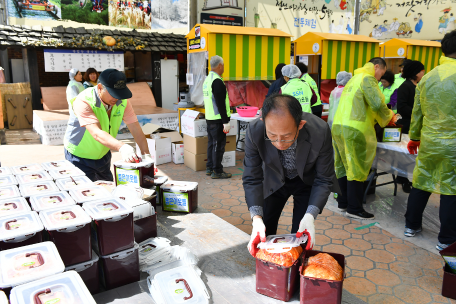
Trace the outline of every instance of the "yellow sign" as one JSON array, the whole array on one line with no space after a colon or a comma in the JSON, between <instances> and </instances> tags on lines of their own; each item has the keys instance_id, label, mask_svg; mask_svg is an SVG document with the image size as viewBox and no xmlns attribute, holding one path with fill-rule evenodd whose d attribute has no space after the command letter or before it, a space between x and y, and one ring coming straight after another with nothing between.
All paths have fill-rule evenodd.
<instances>
[{"instance_id":1,"label":"yellow sign","mask_svg":"<svg viewBox=\"0 0 456 304\"><path fill-rule=\"evenodd\" d=\"M45 10L45 6L43 5L30 5L29 7L33 10L39 10L43 11Z\"/></svg>"},{"instance_id":2,"label":"yellow sign","mask_svg":"<svg viewBox=\"0 0 456 304\"><path fill-rule=\"evenodd\" d=\"M317 32L341 34L353 34L354 30L354 0L315 0L311 1L303 0L249 0L247 4L246 26L262 28L270 28L279 29L292 35L294 40L308 32Z\"/></svg>"},{"instance_id":3,"label":"yellow sign","mask_svg":"<svg viewBox=\"0 0 456 304\"><path fill-rule=\"evenodd\" d=\"M455 29L455 17L456 11L452 7L455 1L443 0L362 0L360 10L360 34L369 36L376 39L383 40L388 40L394 38L409 38L423 40L441 40L446 33Z\"/></svg>"}]
</instances>

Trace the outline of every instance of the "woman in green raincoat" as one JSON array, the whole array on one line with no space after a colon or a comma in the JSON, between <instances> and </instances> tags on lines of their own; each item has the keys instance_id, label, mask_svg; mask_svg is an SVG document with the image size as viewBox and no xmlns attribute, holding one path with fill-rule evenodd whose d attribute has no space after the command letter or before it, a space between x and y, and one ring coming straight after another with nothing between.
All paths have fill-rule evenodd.
<instances>
[{"instance_id":1,"label":"woman in green raincoat","mask_svg":"<svg viewBox=\"0 0 456 304\"><path fill-rule=\"evenodd\" d=\"M395 115L384 103L384 97L378 86L378 82L386 70L386 63L382 58L376 57L362 67L354 71L354 75L344 88L337 111L335 115L332 130L333 143L335 152L335 170L342 193L338 198L338 203L340 211L347 211L347 216L362 219L373 219L374 215L365 211L363 207L364 182L367 178L376 153L377 141L374 126L377 122L382 128L390 122L395 122Z\"/></svg>"},{"instance_id":2,"label":"woman in green raincoat","mask_svg":"<svg viewBox=\"0 0 456 304\"><path fill-rule=\"evenodd\" d=\"M416 164L413 174L413 186L407 203L405 236L412 236L421 231L423 213L431 193L440 194L440 206L439 215L441 226L436 248L440 251L456 241L456 118L456 30L445 35L441 42L443 55L440 59L439 65L423 77L416 87L415 100L413 109L409 134L411 140L408 144L408 149L411 154L415 154L419 148Z\"/></svg>"}]
</instances>

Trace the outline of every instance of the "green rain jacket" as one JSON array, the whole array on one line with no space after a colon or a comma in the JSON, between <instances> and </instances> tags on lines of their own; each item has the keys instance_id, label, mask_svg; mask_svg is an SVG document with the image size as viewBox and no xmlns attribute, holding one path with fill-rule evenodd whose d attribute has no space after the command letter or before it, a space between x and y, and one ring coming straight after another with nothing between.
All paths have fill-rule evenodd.
<instances>
[{"instance_id":1,"label":"green rain jacket","mask_svg":"<svg viewBox=\"0 0 456 304\"><path fill-rule=\"evenodd\" d=\"M335 115L332 130L333 144L335 152L335 168L337 179L346 176L348 180L365 181L368 175L376 153L377 143L374 125L378 122L381 127L387 126L393 115L384 102L384 96L379 89L377 79L374 77L375 73L374 64L368 63L363 67L355 70L353 78L348 82L343 91L337 111Z\"/></svg>"},{"instance_id":2,"label":"green rain jacket","mask_svg":"<svg viewBox=\"0 0 456 304\"><path fill-rule=\"evenodd\" d=\"M421 141L413 175L413 187L424 191L446 195L456 195L456 100L456 60L442 55L439 65L423 77L416 88L415 99L412 115L409 135L411 139Z\"/></svg>"}]
</instances>

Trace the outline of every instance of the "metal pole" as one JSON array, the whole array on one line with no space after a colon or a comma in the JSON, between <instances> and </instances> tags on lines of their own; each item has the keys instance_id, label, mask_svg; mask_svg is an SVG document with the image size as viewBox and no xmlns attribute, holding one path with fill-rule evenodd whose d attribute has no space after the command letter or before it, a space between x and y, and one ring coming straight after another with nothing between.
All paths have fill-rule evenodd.
<instances>
[{"instance_id":1,"label":"metal pole","mask_svg":"<svg viewBox=\"0 0 456 304\"><path fill-rule=\"evenodd\" d=\"M360 20L360 6L361 0L354 0L355 2L355 8L354 12L355 16L355 29L354 34L357 35L359 34Z\"/></svg>"}]
</instances>

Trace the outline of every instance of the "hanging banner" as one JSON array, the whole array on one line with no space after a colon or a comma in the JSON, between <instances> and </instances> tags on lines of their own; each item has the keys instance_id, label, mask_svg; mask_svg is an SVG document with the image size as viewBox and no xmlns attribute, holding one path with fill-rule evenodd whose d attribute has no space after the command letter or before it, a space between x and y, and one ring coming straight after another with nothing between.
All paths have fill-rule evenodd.
<instances>
[{"instance_id":1,"label":"hanging banner","mask_svg":"<svg viewBox=\"0 0 456 304\"><path fill-rule=\"evenodd\" d=\"M304 0L300 1L288 0L251 0L247 4L246 26L250 27L269 28L275 28L293 35L293 40L298 38L308 32L319 32L343 34L352 34L354 26L354 0Z\"/></svg>"},{"instance_id":2,"label":"hanging banner","mask_svg":"<svg viewBox=\"0 0 456 304\"><path fill-rule=\"evenodd\" d=\"M454 7L454 1L444 0L374 0L362 0L360 10L360 34L369 36L376 39L383 40L388 40L394 38L409 38L421 40L441 40L446 33L455 29L455 21L454 12L451 3Z\"/></svg>"},{"instance_id":3,"label":"hanging banner","mask_svg":"<svg viewBox=\"0 0 456 304\"><path fill-rule=\"evenodd\" d=\"M85 71L89 68L94 68L98 71L102 71L109 68L115 68L121 71L124 71L124 56L123 52L118 52L78 50L44 49L45 68L45 72L69 72L72 68L76 68L80 71Z\"/></svg>"}]
</instances>

